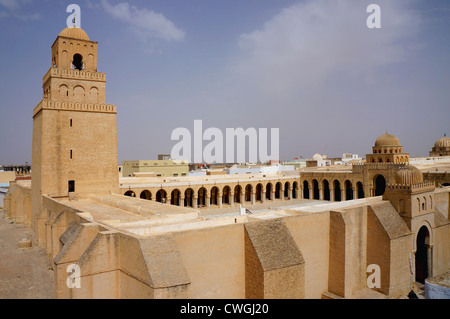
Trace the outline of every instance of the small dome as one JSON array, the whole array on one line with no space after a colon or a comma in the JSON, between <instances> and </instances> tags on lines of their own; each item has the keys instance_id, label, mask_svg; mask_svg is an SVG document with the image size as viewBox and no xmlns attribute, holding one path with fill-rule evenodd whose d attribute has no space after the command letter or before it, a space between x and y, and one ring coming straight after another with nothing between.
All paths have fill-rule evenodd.
<instances>
[{"instance_id":1,"label":"small dome","mask_svg":"<svg viewBox=\"0 0 450 319\"><path fill-rule=\"evenodd\" d=\"M317 155L316 153L313 157L313 160L317 161L321 161L323 158L323 156L317 153Z\"/></svg>"},{"instance_id":2,"label":"small dome","mask_svg":"<svg viewBox=\"0 0 450 319\"><path fill-rule=\"evenodd\" d=\"M435 146L437 148L443 148L450 147L450 138L448 137L444 134L444 137L443 137L436 141Z\"/></svg>"},{"instance_id":3,"label":"small dome","mask_svg":"<svg viewBox=\"0 0 450 319\"><path fill-rule=\"evenodd\" d=\"M409 185L423 183L423 175L421 171L417 168L413 166L409 165L406 166L401 168L400 168L396 175L396 183L398 184L405 185Z\"/></svg>"},{"instance_id":4,"label":"small dome","mask_svg":"<svg viewBox=\"0 0 450 319\"><path fill-rule=\"evenodd\" d=\"M377 139L375 143L375 147L380 147L397 146L401 146L400 142L396 136L391 134L385 133L387 134L382 135L379 137Z\"/></svg>"},{"instance_id":5,"label":"small dome","mask_svg":"<svg viewBox=\"0 0 450 319\"><path fill-rule=\"evenodd\" d=\"M87 34L83 29L74 27L66 28L58 35L62 37L63 37L76 39L90 41L90 40Z\"/></svg>"}]
</instances>

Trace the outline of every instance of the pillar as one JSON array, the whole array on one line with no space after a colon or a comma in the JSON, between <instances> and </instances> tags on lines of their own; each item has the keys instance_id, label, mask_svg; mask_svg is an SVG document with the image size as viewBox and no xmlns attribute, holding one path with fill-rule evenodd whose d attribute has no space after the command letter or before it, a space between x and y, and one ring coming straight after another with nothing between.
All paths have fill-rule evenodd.
<instances>
[{"instance_id":1,"label":"pillar","mask_svg":"<svg viewBox=\"0 0 450 319\"><path fill-rule=\"evenodd\" d=\"M341 190L341 201L345 201L346 200L346 196L345 187L341 187L340 192Z\"/></svg>"},{"instance_id":2,"label":"pillar","mask_svg":"<svg viewBox=\"0 0 450 319\"><path fill-rule=\"evenodd\" d=\"M222 208L223 206L223 193L221 192L219 192L218 201L219 208Z\"/></svg>"},{"instance_id":3,"label":"pillar","mask_svg":"<svg viewBox=\"0 0 450 319\"><path fill-rule=\"evenodd\" d=\"M261 200L262 201L260 202L265 203L266 197L266 191L267 190L263 189L262 193L261 197L262 195Z\"/></svg>"},{"instance_id":4,"label":"pillar","mask_svg":"<svg viewBox=\"0 0 450 319\"><path fill-rule=\"evenodd\" d=\"M330 201L333 201L331 202L335 201L335 195L334 188L330 188Z\"/></svg>"},{"instance_id":5,"label":"pillar","mask_svg":"<svg viewBox=\"0 0 450 319\"><path fill-rule=\"evenodd\" d=\"M230 203L231 207L234 207L235 206L234 203L235 205L234 200L234 192L231 192L230 197Z\"/></svg>"},{"instance_id":6,"label":"pillar","mask_svg":"<svg viewBox=\"0 0 450 319\"><path fill-rule=\"evenodd\" d=\"M185 197L183 196L181 196L180 201L180 207L184 207L184 205Z\"/></svg>"},{"instance_id":7,"label":"pillar","mask_svg":"<svg viewBox=\"0 0 450 319\"><path fill-rule=\"evenodd\" d=\"M211 196L208 192L206 195L206 207L209 208L211 207Z\"/></svg>"}]
</instances>

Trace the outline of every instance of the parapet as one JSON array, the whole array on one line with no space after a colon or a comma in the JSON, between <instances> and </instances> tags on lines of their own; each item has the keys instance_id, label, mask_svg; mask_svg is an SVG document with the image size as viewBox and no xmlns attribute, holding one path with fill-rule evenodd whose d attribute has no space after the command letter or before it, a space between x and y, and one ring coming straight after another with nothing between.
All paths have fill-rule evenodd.
<instances>
[{"instance_id":1,"label":"parapet","mask_svg":"<svg viewBox=\"0 0 450 319\"><path fill-rule=\"evenodd\" d=\"M71 79L84 80L88 80L101 81L106 82L106 73L96 72L85 71L73 70L68 70L56 68L50 68L46 74L43 79L44 85L48 81L50 77L57 77Z\"/></svg>"},{"instance_id":2,"label":"parapet","mask_svg":"<svg viewBox=\"0 0 450 319\"><path fill-rule=\"evenodd\" d=\"M75 111L84 112L105 113L117 114L116 108L116 105L79 103L70 103L66 102L52 101L47 99L43 99L39 104L33 111L33 117L35 117L40 111L45 109L50 110L58 110Z\"/></svg>"}]
</instances>

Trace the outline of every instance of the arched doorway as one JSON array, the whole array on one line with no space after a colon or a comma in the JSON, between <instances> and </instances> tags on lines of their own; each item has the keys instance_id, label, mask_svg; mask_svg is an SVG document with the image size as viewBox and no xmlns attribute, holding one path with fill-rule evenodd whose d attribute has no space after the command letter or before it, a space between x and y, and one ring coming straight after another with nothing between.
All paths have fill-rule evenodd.
<instances>
[{"instance_id":1,"label":"arched doorway","mask_svg":"<svg viewBox=\"0 0 450 319\"><path fill-rule=\"evenodd\" d=\"M275 199L281 199L281 191L282 185L279 181L276 185L275 190Z\"/></svg>"},{"instance_id":2,"label":"arched doorway","mask_svg":"<svg viewBox=\"0 0 450 319\"><path fill-rule=\"evenodd\" d=\"M132 191L130 190L128 191L123 195L131 197L136 197L136 194Z\"/></svg>"},{"instance_id":3,"label":"arched doorway","mask_svg":"<svg viewBox=\"0 0 450 319\"><path fill-rule=\"evenodd\" d=\"M298 183L296 182L293 183L292 194L292 199L297 199L298 197Z\"/></svg>"},{"instance_id":4,"label":"arched doorway","mask_svg":"<svg viewBox=\"0 0 450 319\"><path fill-rule=\"evenodd\" d=\"M156 195L156 201L162 203L166 203L167 193L165 190L162 189L158 191Z\"/></svg>"},{"instance_id":5,"label":"arched doorway","mask_svg":"<svg viewBox=\"0 0 450 319\"><path fill-rule=\"evenodd\" d=\"M358 198L360 199L365 198L364 190L363 188L363 184L360 182L358 182L357 185Z\"/></svg>"},{"instance_id":6,"label":"arched doorway","mask_svg":"<svg viewBox=\"0 0 450 319\"><path fill-rule=\"evenodd\" d=\"M206 205L206 194L207 192L205 188L203 187L199 189L198 194L198 207L205 207Z\"/></svg>"},{"instance_id":7,"label":"arched doorway","mask_svg":"<svg viewBox=\"0 0 450 319\"><path fill-rule=\"evenodd\" d=\"M171 196L171 205L177 206L181 206L180 205L181 192L177 189L176 189L172 191Z\"/></svg>"},{"instance_id":8,"label":"arched doorway","mask_svg":"<svg viewBox=\"0 0 450 319\"><path fill-rule=\"evenodd\" d=\"M141 192L140 197L142 199L151 200L151 192L147 190L145 190Z\"/></svg>"},{"instance_id":9,"label":"arched doorway","mask_svg":"<svg viewBox=\"0 0 450 319\"><path fill-rule=\"evenodd\" d=\"M234 199L235 203L241 203L241 197L242 189L240 185L237 185L234 190Z\"/></svg>"},{"instance_id":10,"label":"arched doorway","mask_svg":"<svg viewBox=\"0 0 450 319\"><path fill-rule=\"evenodd\" d=\"M334 197L335 201L341 201L341 195L340 182L337 180L336 180L333 182L334 186Z\"/></svg>"},{"instance_id":11,"label":"arched doorway","mask_svg":"<svg viewBox=\"0 0 450 319\"><path fill-rule=\"evenodd\" d=\"M324 200L330 201L330 191L329 184L328 180L324 179L326 180L323 180L323 188L324 196Z\"/></svg>"},{"instance_id":12,"label":"arched doorway","mask_svg":"<svg viewBox=\"0 0 450 319\"><path fill-rule=\"evenodd\" d=\"M348 180L345 181L345 186L346 200L353 200L353 192L352 183Z\"/></svg>"},{"instance_id":13,"label":"arched doorway","mask_svg":"<svg viewBox=\"0 0 450 319\"><path fill-rule=\"evenodd\" d=\"M247 202L251 202L252 198L252 185L248 184L245 189L245 201Z\"/></svg>"},{"instance_id":14,"label":"arched doorway","mask_svg":"<svg viewBox=\"0 0 450 319\"><path fill-rule=\"evenodd\" d=\"M306 199L310 199L309 194L309 185L308 181L305 180L303 183L303 198Z\"/></svg>"},{"instance_id":15,"label":"arched doorway","mask_svg":"<svg viewBox=\"0 0 450 319\"><path fill-rule=\"evenodd\" d=\"M217 187L213 187L211 190L211 195L210 204L213 205L219 205L219 189Z\"/></svg>"},{"instance_id":16,"label":"arched doorway","mask_svg":"<svg viewBox=\"0 0 450 319\"><path fill-rule=\"evenodd\" d=\"M271 200L272 198L272 191L273 187L271 183L268 183L266 186L266 198L267 200Z\"/></svg>"},{"instance_id":17,"label":"arched doorway","mask_svg":"<svg viewBox=\"0 0 450 319\"><path fill-rule=\"evenodd\" d=\"M256 187L256 201L262 201L263 190L263 186L262 184L258 184Z\"/></svg>"},{"instance_id":18,"label":"arched doorway","mask_svg":"<svg viewBox=\"0 0 450 319\"><path fill-rule=\"evenodd\" d=\"M190 188L185 191L184 207L193 207L194 202L193 201L194 195L194 191Z\"/></svg>"},{"instance_id":19,"label":"arched doorway","mask_svg":"<svg viewBox=\"0 0 450 319\"><path fill-rule=\"evenodd\" d=\"M380 196L384 195L386 188L386 180L383 175L378 175L374 178L375 190L375 196Z\"/></svg>"},{"instance_id":20,"label":"arched doorway","mask_svg":"<svg viewBox=\"0 0 450 319\"><path fill-rule=\"evenodd\" d=\"M319 188L319 184L317 180L315 178L313 181L313 197L315 200L319 200L320 198Z\"/></svg>"},{"instance_id":21,"label":"arched doorway","mask_svg":"<svg viewBox=\"0 0 450 319\"><path fill-rule=\"evenodd\" d=\"M225 186L223 190L223 204L230 204L230 202L231 188L229 186Z\"/></svg>"},{"instance_id":22,"label":"arched doorway","mask_svg":"<svg viewBox=\"0 0 450 319\"><path fill-rule=\"evenodd\" d=\"M288 182L286 182L284 188L284 198L286 199L290 199L290 191L289 193L290 183Z\"/></svg>"},{"instance_id":23,"label":"arched doorway","mask_svg":"<svg viewBox=\"0 0 450 319\"><path fill-rule=\"evenodd\" d=\"M429 252L430 236L429 232L426 226L422 226L419 231L417 237L416 245L417 249L416 250L415 257L416 281L424 284L425 279L429 277L429 271L428 267L429 265L429 261L431 257Z\"/></svg>"}]
</instances>

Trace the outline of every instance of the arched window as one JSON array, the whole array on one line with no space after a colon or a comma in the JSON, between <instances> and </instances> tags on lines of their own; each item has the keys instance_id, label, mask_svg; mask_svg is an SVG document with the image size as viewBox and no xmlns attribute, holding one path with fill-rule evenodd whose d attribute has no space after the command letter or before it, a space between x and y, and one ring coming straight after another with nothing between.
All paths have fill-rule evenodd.
<instances>
[{"instance_id":1,"label":"arched window","mask_svg":"<svg viewBox=\"0 0 450 319\"><path fill-rule=\"evenodd\" d=\"M74 69L79 71L83 70L83 59L82 55L78 54L75 54L73 57L73 59L72 64Z\"/></svg>"}]
</instances>

